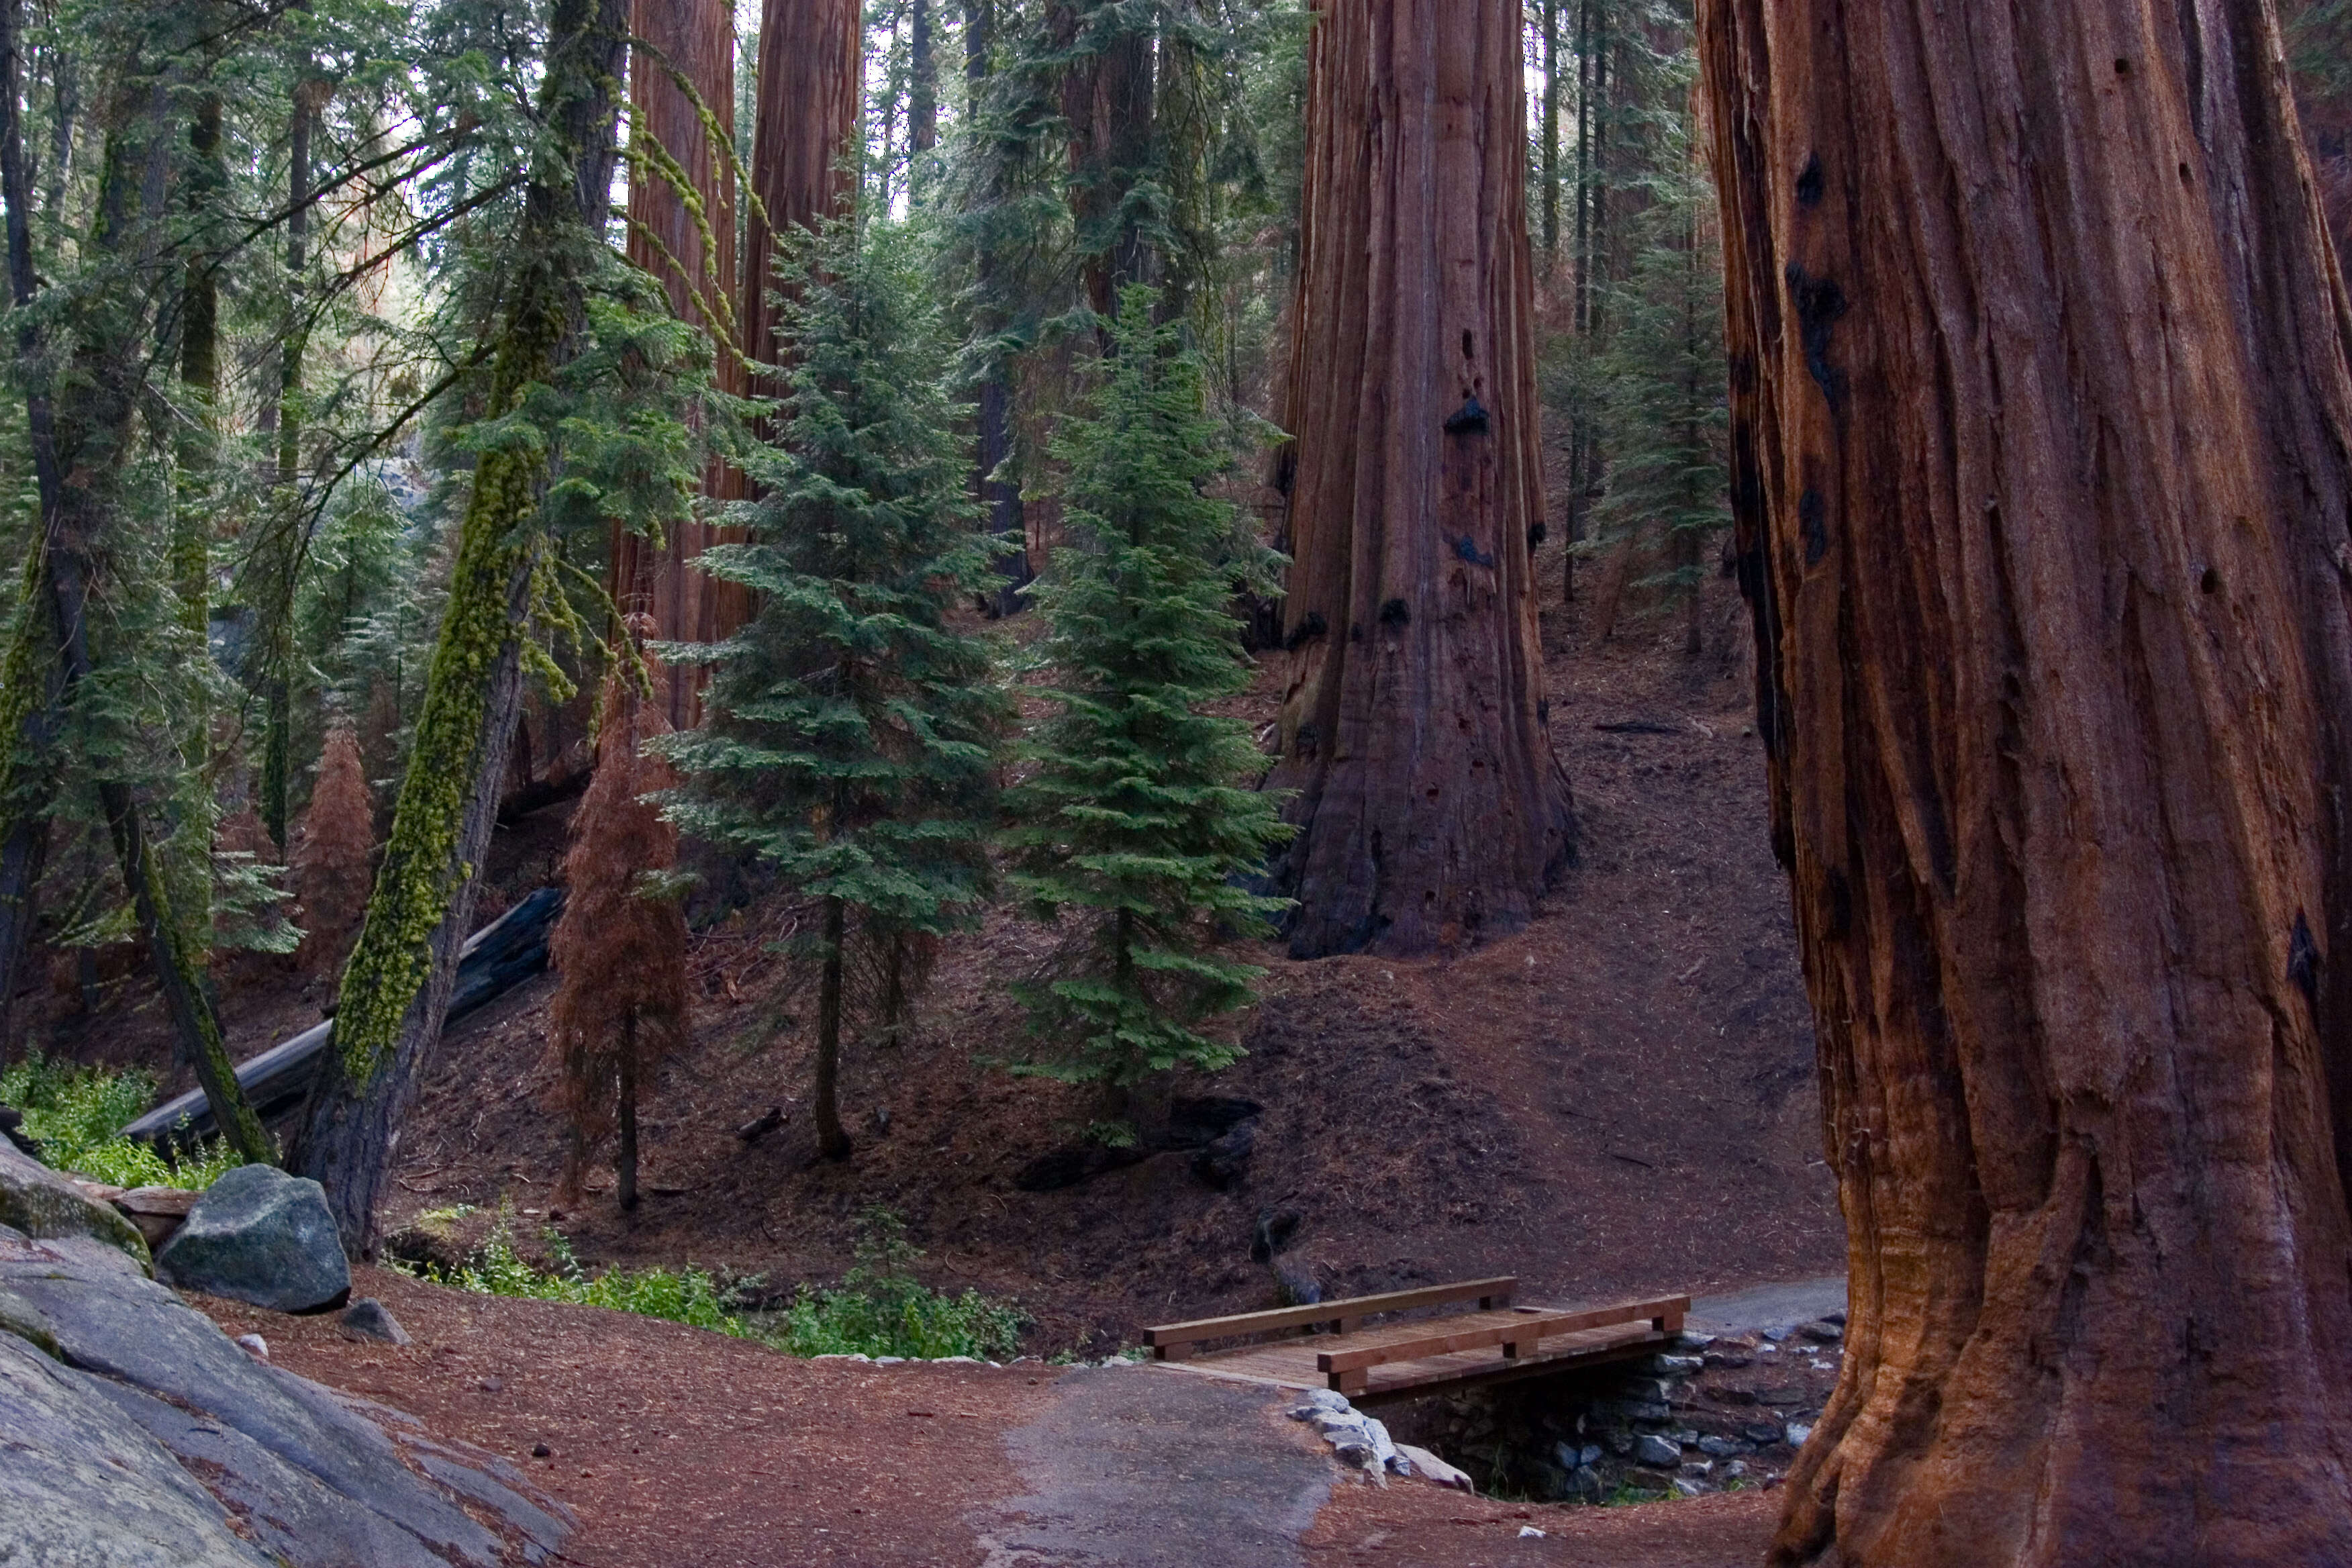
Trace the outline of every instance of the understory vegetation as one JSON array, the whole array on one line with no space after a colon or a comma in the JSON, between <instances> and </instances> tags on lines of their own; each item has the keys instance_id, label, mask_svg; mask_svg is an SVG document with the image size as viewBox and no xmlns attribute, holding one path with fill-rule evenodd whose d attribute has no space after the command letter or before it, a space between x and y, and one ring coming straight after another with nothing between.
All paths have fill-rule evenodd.
<instances>
[{"instance_id":1,"label":"understory vegetation","mask_svg":"<svg viewBox=\"0 0 2352 1568\"><path fill-rule=\"evenodd\" d=\"M550 1261L544 1267L524 1257L516 1245L513 1214L502 1209L484 1241L456 1268L413 1267L417 1278L478 1293L594 1306L670 1321L761 1342L792 1355L856 1354L926 1359L958 1356L999 1360L1015 1354L1026 1320L1015 1306L969 1289L952 1296L922 1285L911 1268L924 1255L907 1239L902 1220L886 1209L871 1209L861 1218L856 1264L835 1288L803 1285L781 1307L765 1307L764 1276L730 1276L692 1266L586 1272L563 1233L549 1225L540 1234ZM439 1217L461 1217L464 1210L449 1210Z\"/></svg>"},{"instance_id":2,"label":"understory vegetation","mask_svg":"<svg viewBox=\"0 0 2352 1568\"><path fill-rule=\"evenodd\" d=\"M36 1050L0 1072L0 1102L24 1112L23 1131L40 1144L44 1160L53 1168L125 1188L159 1185L201 1190L244 1161L222 1142L205 1144L173 1157L117 1135L119 1128L146 1110L157 1094L155 1075L143 1069L113 1072L50 1059Z\"/></svg>"}]
</instances>

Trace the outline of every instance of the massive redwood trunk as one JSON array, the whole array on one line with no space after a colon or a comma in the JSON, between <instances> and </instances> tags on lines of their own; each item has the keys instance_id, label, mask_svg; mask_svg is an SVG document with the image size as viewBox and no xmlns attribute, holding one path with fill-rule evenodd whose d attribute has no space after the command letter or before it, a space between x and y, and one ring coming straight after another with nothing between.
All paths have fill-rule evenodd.
<instances>
[{"instance_id":1,"label":"massive redwood trunk","mask_svg":"<svg viewBox=\"0 0 2352 1568\"><path fill-rule=\"evenodd\" d=\"M1301 957L1359 950L1427 951L1517 928L1573 847L1569 785L1549 745L1530 573L1530 531L1542 518L1529 258L1523 194L1524 120L1517 0L1321 0L1312 34L1307 159L1286 426L1297 437L1286 642L1292 651L1273 786L1298 790L1287 814L1300 827L1277 879L1300 900L1291 936Z\"/></svg>"},{"instance_id":2,"label":"massive redwood trunk","mask_svg":"<svg viewBox=\"0 0 2352 1568\"><path fill-rule=\"evenodd\" d=\"M854 139L860 122L864 15L857 0L763 0L751 181L761 206L751 214L743 278L751 357L764 363L775 363L777 314L772 303L775 238L845 213L856 189Z\"/></svg>"},{"instance_id":3,"label":"massive redwood trunk","mask_svg":"<svg viewBox=\"0 0 2352 1568\"><path fill-rule=\"evenodd\" d=\"M719 390L740 397L746 390L736 261L735 183L731 163L706 133L691 98L677 86L682 75L723 124L732 118L734 37L730 0L635 0L633 29L639 39L630 74L633 135L652 137L675 163L702 207L699 224L676 184L633 169L629 192L629 259L665 283L672 314L711 333L716 344L715 374ZM688 565L705 547L740 532L686 519L673 524L660 545L614 528L611 589L623 612L650 615L656 640L708 641L721 639L748 619L751 603L744 587L709 577ZM672 671L664 698L667 719L674 729L691 728L698 720L702 671ZM714 460L705 480L705 495L723 501L741 493L740 475Z\"/></svg>"},{"instance_id":4,"label":"massive redwood trunk","mask_svg":"<svg viewBox=\"0 0 2352 1568\"><path fill-rule=\"evenodd\" d=\"M1775 1563L1867 1566L2352 1563L2352 1241L2344 1192L2352 1061L2352 388L2346 320L2264 0L2139 7L2058 0L2021 6L1844 5L1838 0L1705 0L1702 45L1725 216L1741 574L1757 609L1761 728L1820 1038L1826 1137L1851 1237L1851 1316L1843 1380L1791 1475Z\"/></svg>"}]
</instances>

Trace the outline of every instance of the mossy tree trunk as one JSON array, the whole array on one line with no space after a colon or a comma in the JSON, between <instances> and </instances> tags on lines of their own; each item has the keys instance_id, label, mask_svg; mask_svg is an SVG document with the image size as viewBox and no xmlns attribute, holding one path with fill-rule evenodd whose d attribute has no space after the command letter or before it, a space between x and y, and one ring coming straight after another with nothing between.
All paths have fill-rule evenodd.
<instances>
[{"instance_id":1,"label":"mossy tree trunk","mask_svg":"<svg viewBox=\"0 0 2352 1568\"><path fill-rule=\"evenodd\" d=\"M324 1185L348 1251L359 1258L373 1249L374 1202L412 1100L418 1074L438 1040L520 710L523 641L549 542L537 522L551 469L545 447L531 443L499 446L478 457L444 616L403 784L360 941L345 970L335 1023L336 1049L327 1052L305 1116L299 1167ZM570 357L583 312L583 283L599 260L605 207L616 160L615 125L629 13L627 0L558 0L551 16L540 105L544 131L534 154L495 348L488 414L502 416Z\"/></svg>"},{"instance_id":2,"label":"mossy tree trunk","mask_svg":"<svg viewBox=\"0 0 2352 1568\"><path fill-rule=\"evenodd\" d=\"M96 556L120 506L116 488L130 453L153 310L166 269L160 232L166 215L151 205L165 188L158 170L168 151L154 41L133 30L109 100L96 223L88 244L92 254L121 262L125 275L112 287L78 298L64 314L73 367L52 394L38 328L22 327L18 345L40 504L41 533L29 573L33 598L21 628L30 666L52 665L54 675L25 683L6 704L16 763L43 768L38 748L60 737L76 695L94 676L88 613ZM182 1058L191 1064L224 1132L246 1160L267 1163L274 1152L257 1118L239 1090L205 982L207 952L174 913L163 868L133 794L121 781L101 774L95 787ZM4 0L0 15L0 201L5 201L11 293L21 307L38 294L29 242L29 193L18 120L21 17L16 0ZM5 796L10 815L47 812L45 791L14 776ZM23 827L14 819L3 842L13 847Z\"/></svg>"},{"instance_id":3,"label":"mossy tree trunk","mask_svg":"<svg viewBox=\"0 0 2352 1568\"><path fill-rule=\"evenodd\" d=\"M1773 1563L1896 1568L2352 1563L2352 835L2343 807L2352 785L2352 317L2326 239L2266 0L2179 5L1850 6L1829 0L1703 0L1699 30L1727 249L1734 497L1741 578L1756 615L1760 731L1818 1033L1825 1141L1850 1237L1850 1322L1839 1384L1790 1476Z\"/></svg>"}]
</instances>

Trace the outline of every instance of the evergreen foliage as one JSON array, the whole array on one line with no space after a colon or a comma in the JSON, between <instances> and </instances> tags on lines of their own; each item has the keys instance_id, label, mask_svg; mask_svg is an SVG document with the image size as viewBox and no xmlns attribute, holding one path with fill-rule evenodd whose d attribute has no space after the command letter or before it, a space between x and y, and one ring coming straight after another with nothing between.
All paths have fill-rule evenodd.
<instances>
[{"instance_id":1,"label":"evergreen foliage","mask_svg":"<svg viewBox=\"0 0 2352 1568\"><path fill-rule=\"evenodd\" d=\"M604 684L597 771L572 824L572 844L565 862L566 899L549 952L561 980L549 1014L548 1055L558 1071L554 1100L570 1122L573 1139L562 1186L575 1199L590 1156L618 1127L617 1199L625 1211L636 1205L636 1112L638 1098L662 1059L685 1043L689 1021L686 965L687 924L668 879L677 858L677 832L650 796L676 783L665 761L644 753L644 743L661 721L624 670L617 667Z\"/></svg>"},{"instance_id":2,"label":"evergreen foliage","mask_svg":"<svg viewBox=\"0 0 2352 1568\"><path fill-rule=\"evenodd\" d=\"M1022 902L1070 931L1044 977L1022 988L1036 1037L1051 1047L1016 1070L1108 1088L1113 1121L1098 1131L1115 1140L1125 1089L1179 1066L1213 1071L1237 1058L1239 1047L1200 1032L1205 1023L1247 1003L1260 969L1221 953L1220 931L1260 936L1283 901L1247 890L1271 848L1288 836L1271 798L1252 787L1265 763L1244 722L1204 710L1246 689L1252 678L1231 607L1233 576L1216 564L1237 531L1234 508L1205 491L1223 466L1222 428L1203 413L1200 367L1170 328L1154 327L1152 290L1128 289L1087 411L1065 421L1055 455L1069 467L1064 500L1070 533L1031 593L1050 630L1040 653L1053 668L1043 695L1060 710L1038 726L1024 759L1034 771L1008 797Z\"/></svg>"},{"instance_id":3,"label":"evergreen foliage","mask_svg":"<svg viewBox=\"0 0 2352 1568\"><path fill-rule=\"evenodd\" d=\"M752 540L707 551L703 569L756 592L760 613L724 643L677 653L712 666L704 726L665 743L688 784L673 798L677 821L694 835L746 848L824 907L824 928L811 953L823 964L816 1116L826 1153L847 1153L831 1084L842 1025L845 949L854 927L867 939L938 935L968 924L989 887L985 841L994 803L994 744L1007 711L986 641L953 623L959 599L977 592L992 552L965 493L966 458L945 388L946 355L916 250L905 228L875 219L860 228L840 222L800 246L787 265L782 338L789 353L775 447L748 459L764 495L743 513Z\"/></svg>"},{"instance_id":4,"label":"evergreen foliage","mask_svg":"<svg viewBox=\"0 0 2352 1568\"><path fill-rule=\"evenodd\" d=\"M1594 363L1602 389L1601 419L1613 460L1608 490L1593 510L1595 545L1630 541L1656 564L1641 581L1664 591L1685 614L1685 652L1698 653L1697 597L1706 572L1706 548L1729 523L1725 444L1728 426L1719 253L1713 237L1714 195L1690 142L1690 127L1678 123L1660 132L1661 159L1643 182L1651 200L1631 226L1640 244L1625 279L1608 292L1614 331Z\"/></svg>"}]
</instances>

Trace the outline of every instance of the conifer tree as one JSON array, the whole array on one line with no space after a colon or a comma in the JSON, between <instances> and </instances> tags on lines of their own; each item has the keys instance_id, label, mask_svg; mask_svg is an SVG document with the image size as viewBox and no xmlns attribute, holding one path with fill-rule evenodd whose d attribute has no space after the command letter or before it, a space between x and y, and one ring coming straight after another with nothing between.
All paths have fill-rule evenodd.
<instances>
[{"instance_id":1,"label":"conifer tree","mask_svg":"<svg viewBox=\"0 0 2352 1568\"><path fill-rule=\"evenodd\" d=\"M785 395L778 416L779 447L751 458L763 498L748 511L752 541L706 552L701 567L759 595L757 617L702 656L714 667L703 726L667 747L689 781L675 800L677 824L700 837L748 847L822 906L821 931L809 952L821 966L814 1111L822 1152L838 1160L851 1151L838 1111L837 1074L844 1024L845 952L853 934L896 946L899 938L938 935L966 923L989 888L984 841L993 805L994 742L1005 709L985 642L949 624L951 606L982 585L992 550L963 490L968 460L944 387L947 356L919 258L905 230L875 220L863 228L831 222L788 262L782 295Z\"/></svg>"},{"instance_id":2,"label":"conifer tree","mask_svg":"<svg viewBox=\"0 0 2352 1568\"><path fill-rule=\"evenodd\" d=\"M1599 395L1594 404L1613 462L1609 488L1593 510L1591 549L1630 544L1651 564L1642 583L1659 589L1683 612L1685 653L1700 653L1699 594L1707 544L1730 524L1726 461L1727 418L1719 250L1712 239L1714 193L1696 160L1686 121L1659 127L1660 158L1644 186L1653 203L1629 225L1641 245L1622 282L1604 289L1614 323L1612 336L1592 363ZM1693 62L1686 54L1675 64L1686 75Z\"/></svg>"},{"instance_id":3,"label":"conifer tree","mask_svg":"<svg viewBox=\"0 0 2352 1568\"><path fill-rule=\"evenodd\" d=\"M665 726L618 667L603 689L597 772L572 823L564 910L551 941L551 960L561 979L550 1009L549 1054L559 1071L556 1100L572 1122L572 1142L562 1185L576 1195L594 1150L617 1128L616 1198L625 1212L637 1206L636 1103L661 1059L684 1043L689 1021L686 965L687 928L680 906L658 880L677 865L677 832L650 795L677 783L665 760L643 753L644 742Z\"/></svg>"},{"instance_id":4,"label":"conifer tree","mask_svg":"<svg viewBox=\"0 0 2352 1568\"><path fill-rule=\"evenodd\" d=\"M1237 529L1234 508L1204 492L1223 464L1221 427L1203 412L1201 370L1171 327L1153 327L1154 291L1140 286L1126 289L1089 413L1066 420L1055 452L1069 467L1065 502L1069 535L1031 592L1051 631L1042 648L1056 682L1043 694L1061 710L1039 728L1030 753L1035 772L1012 796L1019 895L1042 918L1073 925L1046 977L1022 988L1037 1037L1061 1047L1015 1070L1105 1086L1108 1111L1096 1134L1125 1142L1127 1091L1152 1075L1182 1066L1213 1070L1235 1060L1239 1048L1199 1032L1202 1024L1247 1002L1260 969L1218 952L1220 930L1261 936L1281 903L1243 885L1289 831L1255 782L1266 764L1244 721L1203 710L1250 685L1227 565ZM1252 573L1265 587L1271 558L1260 552Z\"/></svg>"},{"instance_id":5,"label":"conifer tree","mask_svg":"<svg viewBox=\"0 0 2352 1568\"><path fill-rule=\"evenodd\" d=\"M348 954L364 915L372 875L370 860L373 844L373 810L355 731L346 722L330 730L310 800L299 828L292 864L305 931L299 961L304 971L316 973L338 968Z\"/></svg>"}]
</instances>

